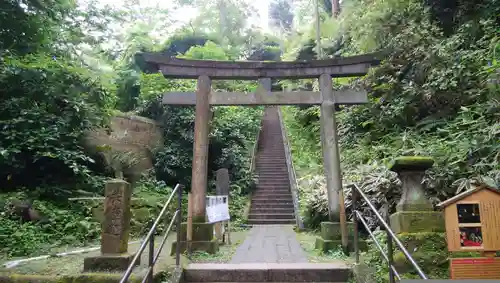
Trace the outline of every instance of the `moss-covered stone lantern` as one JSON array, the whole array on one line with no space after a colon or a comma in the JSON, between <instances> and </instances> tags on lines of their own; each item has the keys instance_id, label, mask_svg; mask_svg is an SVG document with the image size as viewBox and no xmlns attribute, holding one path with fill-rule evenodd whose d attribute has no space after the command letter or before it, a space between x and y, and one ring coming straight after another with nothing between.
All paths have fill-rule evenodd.
<instances>
[{"instance_id":1,"label":"moss-covered stone lantern","mask_svg":"<svg viewBox=\"0 0 500 283\"><path fill-rule=\"evenodd\" d=\"M432 167L434 163L433 159L429 157L413 156L402 156L394 160L390 166L390 170L396 172L402 183L402 193L401 198L396 208L396 212L391 217L391 227L395 233L435 232L444 232L445 228L444 224L444 220L441 212L434 212L432 204L425 194L424 187L422 183L426 170Z\"/></svg>"}]
</instances>

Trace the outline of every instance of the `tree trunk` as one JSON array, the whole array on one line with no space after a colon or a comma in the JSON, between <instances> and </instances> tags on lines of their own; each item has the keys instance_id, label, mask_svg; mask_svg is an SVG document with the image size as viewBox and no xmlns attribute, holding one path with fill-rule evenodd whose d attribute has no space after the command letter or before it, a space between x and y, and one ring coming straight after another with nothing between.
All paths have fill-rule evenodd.
<instances>
[{"instance_id":1,"label":"tree trunk","mask_svg":"<svg viewBox=\"0 0 500 283\"><path fill-rule=\"evenodd\" d=\"M337 17L340 12L340 5L339 0L331 0L332 6L332 15L334 18Z\"/></svg>"}]
</instances>

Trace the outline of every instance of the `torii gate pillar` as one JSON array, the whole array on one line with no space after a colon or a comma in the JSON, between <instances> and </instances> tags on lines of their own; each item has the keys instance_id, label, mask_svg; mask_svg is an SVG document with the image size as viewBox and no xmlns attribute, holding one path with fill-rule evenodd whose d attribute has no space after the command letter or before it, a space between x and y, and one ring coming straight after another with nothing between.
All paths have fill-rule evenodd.
<instances>
[{"instance_id":1,"label":"torii gate pillar","mask_svg":"<svg viewBox=\"0 0 500 283\"><path fill-rule=\"evenodd\" d=\"M195 118L194 140L193 149L192 176L192 180L191 191L193 204L192 205L192 219L194 223L200 223L205 222L206 210L205 204L206 198L207 177L208 163L209 132L210 114L210 106L211 80L208 76L205 75L198 78L196 95Z\"/></svg>"},{"instance_id":2,"label":"torii gate pillar","mask_svg":"<svg viewBox=\"0 0 500 283\"><path fill-rule=\"evenodd\" d=\"M214 240L214 224L206 223L206 194L208 182L207 178L208 173L209 128L211 116L210 108L211 90L211 78L205 75L198 76L197 85L195 111L195 122L193 152L192 173L191 192L189 200L189 207L187 223L181 223L181 251L187 250L189 254L192 251L205 251L212 254L218 252L218 240ZM177 242L174 242L171 251L172 254L176 249Z\"/></svg>"}]
</instances>

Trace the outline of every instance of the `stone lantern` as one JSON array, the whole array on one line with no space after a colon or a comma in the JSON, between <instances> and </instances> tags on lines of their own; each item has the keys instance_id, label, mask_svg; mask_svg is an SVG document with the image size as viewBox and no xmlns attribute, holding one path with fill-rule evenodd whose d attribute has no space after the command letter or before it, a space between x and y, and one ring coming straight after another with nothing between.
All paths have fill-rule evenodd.
<instances>
[{"instance_id":1,"label":"stone lantern","mask_svg":"<svg viewBox=\"0 0 500 283\"><path fill-rule=\"evenodd\" d=\"M434 212L432 204L425 194L425 190L422 183L426 170L432 167L434 161L431 157L409 156L402 156L394 160L390 167L390 170L396 172L402 183L402 193L401 198L396 208L396 212L390 217L392 230L396 233L438 232L443 232L445 228L444 224L444 220L441 212Z\"/></svg>"}]
</instances>

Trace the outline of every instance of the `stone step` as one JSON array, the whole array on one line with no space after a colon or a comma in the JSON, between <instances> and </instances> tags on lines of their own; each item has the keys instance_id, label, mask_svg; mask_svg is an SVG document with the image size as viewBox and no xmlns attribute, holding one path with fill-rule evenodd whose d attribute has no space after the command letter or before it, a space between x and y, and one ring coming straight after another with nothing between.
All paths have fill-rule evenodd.
<instances>
[{"instance_id":1,"label":"stone step","mask_svg":"<svg viewBox=\"0 0 500 283\"><path fill-rule=\"evenodd\" d=\"M290 208L277 208L273 207L263 208L255 208L251 207L250 210L250 214L268 214L272 213L285 214L294 214L294 211L293 206Z\"/></svg>"},{"instance_id":2,"label":"stone step","mask_svg":"<svg viewBox=\"0 0 500 283\"><path fill-rule=\"evenodd\" d=\"M263 179L259 180L258 187L260 189L270 190L277 189L289 189L290 186L290 182L287 180L280 181L272 180L261 180Z\"/></svg>"},{"instance_id":3,"label":"stone step","mask_svg":"<svg viewBox=\"0 0 500 283\"><path fill-rule=\"evenodd\" d=\"M287 169L288 169L287 166L286 162L284 163L266 163L256 164L256 171L263 171L282 172L288 172Z\"/></svg>"},{"instance_id":4,"label":"stone step","mask_svg":"<svg viewBox=\"0 0 500 283\"><path fill-rule=\"evenodd\" d=\"M265 205L263 204L276 205L289 205L293 207L293 199L285 200L268 199L264 198L260 198L256 199L252 198L251 202L252 206L254 204L258 204Z\"/></svg>"},{"instance_id":5,"label":"stone step","mask_svg":"<svg viewBox=\"0 0 500 283\"><path fill-rule=\"evenodd\" d=\"M290 191L290 187L289 184L285 184L277 186L275 185L258 184L256 192L257 191L274 191L278 192L285 191Z\"/></svg>"},{"instance_id":6,"label":"stone step","mask_svg":"<svg viewBox=\"0 0 500 283\"><path fill-rule=\"evenodd\" d=\"M288 176L288 171L286 170L286 166L282 166L284 167L264 168L256 168L258 169L254 172L258 175L269 176L279 175L277 176Z\"/></svg>"},{"instance_id":7,"label":"stone step","mask_svg":"<svg viewBox=\"0 0 500 283\"><path fill-rule=\"evenodd\" d=\"M248 222L248 224L253 225L267 225L288 224L292 224L290 225L296 224L296 220L294 219L250 219L249 217Z\"/></svg>"},{"instance_id":8,"label":"stone step","mask_svg":"<svg viewBox=\"0 0 500 283\"><path fill-rule=\"evenodd\" d=\"M278 201L288 201L292 200L293 201L292 195L290 194L286 195L286 194L277 195L279 194L256 194L252 195L252 200L257 201L263 199L272 199Z\"/></svg>"},{"instance_id":9,"label":"stone step","mask_svg":"<svg viewBox=\"0 0 500 283\"><path fill-rule=\"evenodd\" d=\"M268 154L270 155L265 155L257 156L256 158L258 162L266 161L271 160L285 160L286 162L286 156L283 154L278 154L274 155Z\"/></svg>"},{"instance_id":10,"label":"stone step","mask_svg":"<svg viewBox=\"0 0 500 283\"><path fill-rule=\"evenodd\" d=\"M283 201L287 201L292 200L292 198L291 194L289 195L273 195L275 194L265 195L261 194L259 195L253 195L252 197L252 201L256 201L255 202L263 200L268 200Z\"/></svg>"},{"instance_id":11,"label":"stone step","mask_svg":"<svg viewBox=\"0 0 500 283\"><path fill-rule=\"evenodd\" d=\"M250 209L250 210L255 209L265 209L269 208L280 209L294 209L293 202L289 203L267 203L260 202L262 203L252 203Z\"/></svg>"},{"instance_id":12,"label":"stone step","mask_svg":"<svg viewBox=\"0 0 500 283\"><path fill-rule=\"evenodd\" d=\"M273 180L278 179L288 180L288 173L286 172L271 172L271 170L266 170L264 171L258 171L257 175L262 179L263 178L272 178Z\"/></svg>"},{"instance_id":13,"label":"stone step","mask_svg":"<svg viewBox=\"0 0 500 283\"><path fill-rule=\"evenodd\" d=\"M286 177L274 176L276 177L267 176L269 177L259 177L258 182L259 180L259 184L290 184L288 177L284 178Z\"/></svg>"},{"instance_id":14,"label":"stone step","mask_svg":"<svg viewBox=\"0 0 500 283\"><path fill-rule=\"evenodd\" d=\"M289 179L287 178L278 179L278 180L275 178L267 177L265 178L258 178L258 185L266 185L270 186L277 185L278 187L281 186L281 187L286 186L288 187L290 184Z\"/></svg>"},{"instance_id":15,"label":"stone step","mask_svg":"<svg viewBox=\"0 0 500 283\"><path fill-rule=\"evenodd\" d=\"M252 210L249 214L248 218L251 219L259 219L257 220L266 219L295 219L295 215L292 213L253 213Z\"/></svg>"},{"instance_id":16,"label":"stone step","mask_svg":"<svg viewBox=\"0 0 500 283\"><path fill-rule=\"evenodd\" d=\"M259 196L272 198L275 197L292 197L292 193L289 191L280 192L276 192L270 191L261 190L259 191L255 191L252 196L253 197L259 197Z\"/></svg>"},{"instance_id":17,"label":"stone step","mask_svg":"<svg viewBox=\"0 0 500 283\"><path fill-rule=\"evenodd\" d=\"M259 195L260 193L275 194L284 194L291 195L291 191L288 189L282 189L264 188L259 188L253 192L253 195Z\"/></svg>"},{"instance_id":18,"label":"stone step","mask_svg":"<svg viewBox=\"0 0 500 283\"><path fill-rule=\"evenodd\" d=\"M281 172L279 173L271 174L267 171L262 174L263 173L259 172L256 174L260 183L272 183L273 181L277 181L280 183L289 183L289 180L288 173Z\"/></svg>"}]
</instances>

